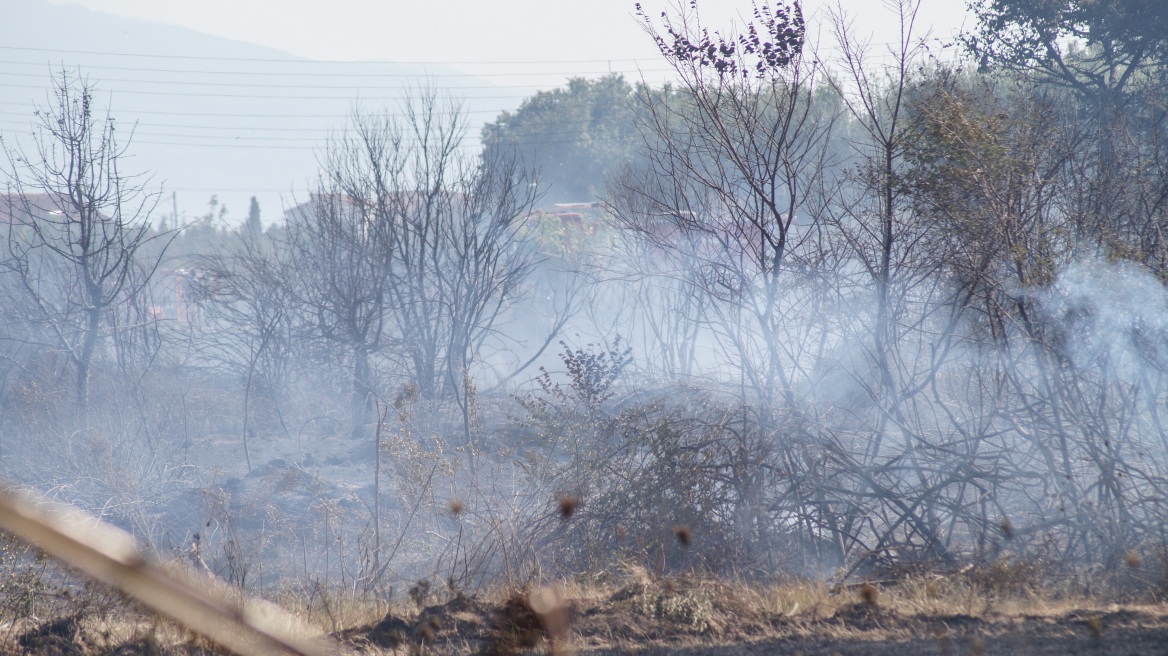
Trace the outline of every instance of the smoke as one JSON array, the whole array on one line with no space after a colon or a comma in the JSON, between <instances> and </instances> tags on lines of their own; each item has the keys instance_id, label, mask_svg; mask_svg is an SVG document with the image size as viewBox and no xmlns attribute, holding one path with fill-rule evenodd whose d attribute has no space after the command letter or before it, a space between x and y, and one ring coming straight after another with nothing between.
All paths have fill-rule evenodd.
<instances>
[{"instance_id":1,"label":"smoke","mask_svg":"<svg viewBox=\"0 0 1168 656\"><path fill-rule=\"evenodd\" d=\"M1134 382L1156 370L1163 371L1168 358L1168 290L1162 282L1145 269L1126 261L1111 262L1095 259L1074 262L1063 270L1049 289L1029 293L1039 304L1046 319L1058 326L1066 355L1077 368L1110 367L1114 375L1128 382Z\"/></svg>"},{"instance_id":2,"label":"smoke","mask_svg":"<svg viewBox=\"0 0 1168 656\"><path fill-rule=\"evenodd\" d=\"M610 204L537 212L529 175L504 157L478 168L461 159L411 151L391 117L359 123L364 138L338 142L328 183L277 230L216 234L219 242L182 244L191 257L81 325L82 310L70 305L46 320L29 320L42 280L73 290L84 282L50 267L33 276L12 257L0 272L4 300L2 460L6 476L84 507L148 540L157 551L246 588L388 596L391 589L463 591L494 583L603 572L627 562L657 572L697 570L746 576L836 575L907 565L947 568L1011 557L1108 566L1156 545L1167 519L1168 294L1162 281L1135 263L1080 259L1062 268L1041 288L994 280L1010 267L994 230L969 217L926 217L900 206L886 235L870 171L856 177L825 165L838 147L829 104L793 84L780 86L733 130L716 130L720 112L697 113L684 133L658 134L645 145L656 159L617 184ZM791 142L754 141L785 101L807 112ZM93 334L92 373L79 377L71 342L56 335L72 324ZM750 161L735 171L722 155L745 148ZM439 181L425 195L414 188L422 178ZM766 185L745 184L759 166Z\"/></svg>"}]
</instances>

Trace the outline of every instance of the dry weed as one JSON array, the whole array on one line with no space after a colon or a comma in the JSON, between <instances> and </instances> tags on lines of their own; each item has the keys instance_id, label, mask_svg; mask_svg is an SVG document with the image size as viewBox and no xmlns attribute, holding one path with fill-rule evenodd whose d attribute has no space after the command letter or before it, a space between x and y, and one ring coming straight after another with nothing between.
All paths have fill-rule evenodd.
<instances>
[{"instance_id":1,"label":"dry weed","mask_svg":"<svg viewBox=\"0 0 1168 656\"><path fill-rule=\"evenodd\" d=\"M1014 528L1011 522L1008 518L1004 518L998 523L1003 536L1007 540L1012 540L1014 536Z\"/></svg>"},{"instance_id":2,"label":"dry weed","mask_svg":"<svg viewBox=\"0 0 1168 656\"><path fill-rule=\"evenodd\" d=\"M1092 636L1096 638L1101 638L1103 633L1103 626L1101 617L1097 615L1093 615L1087 619L1087 625Z\"/></svg>"},{"instance_id":3,"label":"dry weed","mask_svg":"<svg viewBox=\"0 0 1168 656\"><path fill-rule=\"evenodd\" d=\"M561 519L566 521L572 517L578 507L579 499L573 496L567 495L561 495L557 497L557 502Z\"/></svg>"},{"instance_id":4,"label":"dry weed","mask_svg":"<svg viewBox=\"0 0 1168 656\"><path fill-rule=\"evenodd\" d=\"M863 603L869 606L874 606L878 605L880 593L879 589L870 583L864 583L859 590L859 596Z\"/></svg>"},{"instance_id":5,"label":"dry weed","mask_svg":"<svg viewBox=\"0 0 1168 656\"><path fill-rule=\"evenodd\" d=\"M427 580L423 579L418 581L406 592L420 611L427 605L430 594L431 583Z\"/></svg>"},{"instance_id":6,"label":"dry weed","mask_svg":"<svg viewBox=\"0 0 1168 656\"><path fill-rule=\"evenodd\" d=\"M1124 555L1124 561L1127 566L1132 569L1137 569L1141 567L1143 562L1141 554L1134 550L1127 550Z\"/></svg>"}]
</instances>

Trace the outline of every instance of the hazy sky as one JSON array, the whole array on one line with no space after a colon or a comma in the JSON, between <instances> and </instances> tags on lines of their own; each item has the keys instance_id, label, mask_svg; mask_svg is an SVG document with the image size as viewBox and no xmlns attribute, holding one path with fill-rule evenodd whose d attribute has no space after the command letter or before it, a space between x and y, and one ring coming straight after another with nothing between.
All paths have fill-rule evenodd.
<instances>
[{"instance_id":1,"label":"hazy sky","mask_svg":"<svg viewBox=\"0 0 1168 656\"><path fill-rule=\"evenodd\" d=\"M145 20L165 22L224 37L274 47L305 58L348 61L363 60L480 63L521 61L654 59L656 52L634 18L634 0L506 0L500 3L481 0L335 0L306 2L302 0L222 0L176 1L142 0L73 0L92 9ZM884 2L871 0L843 0L839 4L863 30L877 33L876 42L885 41L897 24ZM933 26L937 37L950 36L960 25L966 12L964 0L922 0L920 23ZM721 25L739 15L750 14L750 0L704 0L698 5L711 26ZM810 17L838 4L835 0L805 0L805 13ZM644 0L645 9L655 14L673 0Z\"/></svg>"},{"instance_id":2,"label":"hazy sky","mask_svg":"<svg viewBox=\"0 0 1168 656\"><path fill-rule=\"evenodd\" d=\"M329 0L50 0L127 18L176 25L210 35L272 48L309 60L446 63L450 66L341 66L313 61L267 63L246 57L279 57L278 53L248 51L124 21L98 20L87 12L61 12L59 20L69 19L81 37L40 41L36 35L52 29L52 16L37 14L48 24L9 35L9 62L0 68L8 88L0 87L0 130L16 136L28 126L29 100L44 99L45 90L21 88L47 85L46 61L56 67L82 67L110 100L113 114L136 127L134 151L138 168L155 173L154 181L177 193L179 211L193 216L205 210L206 198L215 193L239 221L252 194L258 196L268 221L278 217L293 188L302 196L318 170L316 159L330 131L343 127L358 97L366 110L397 106L384 98L401 94L392 85L402 77L420 74L455 97L467 98L470 123L464 148L476 150L481 126L541 88L561 87L569 76L595 77L610 70L655 84L672 76L634 15L634 0ZM843 0L840 6L853 20L858 32L873 38L872 56L899 34L895 13L881 0ZM947 42L965 18L965 0L923 0L916 33L931 25L938 40ZM724 29L751 10L750 0L698 0L703 21L710 29ZM813 30L834 0L805 0L805 10ZM654 16L678 0L641 0ZM819 27L821 50L830 50L831 30ZM13 6L27 0L0 0ZM451 69L474 77L460 79Z\"/></svg>"}]
</instances>

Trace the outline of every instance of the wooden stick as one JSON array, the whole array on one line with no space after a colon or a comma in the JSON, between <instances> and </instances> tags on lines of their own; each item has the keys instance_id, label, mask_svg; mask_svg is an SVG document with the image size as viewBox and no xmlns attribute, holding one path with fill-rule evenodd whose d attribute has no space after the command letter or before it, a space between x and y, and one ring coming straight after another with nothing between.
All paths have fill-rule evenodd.
<instances>
[{"instance_id":1,"label":"wooden stick","mask_svg":"<svg viewBox=\"0 0 1168 656\"><path fill-rule=\"evenodd\" d=\"M133 536L75 508L52 506L29 493L0 487L0 527L31 543L66 564L98 580L116 587L156 611L171 618L225 648L243 656L318 656L340 653L339 646L327 638L305 639L298 620L278 607L262 600L249 600L241 592L213 579L197 579L185 572L164 568L148 559Z\"/></svg>"}]
</instances>

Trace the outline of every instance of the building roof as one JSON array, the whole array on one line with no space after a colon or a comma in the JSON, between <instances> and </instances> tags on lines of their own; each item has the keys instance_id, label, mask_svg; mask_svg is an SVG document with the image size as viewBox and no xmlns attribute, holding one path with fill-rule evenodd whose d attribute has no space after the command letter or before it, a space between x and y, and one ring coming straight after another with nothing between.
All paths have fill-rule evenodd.
<instances>
[{"instance_id":1,"label":"building roof","mask_svg":"<svg viewBox=\"0 0 1168 656\"><path fill-rule=\"evenodd\" d=\"M42 192L40 193L22 193L0 194L0 224L23 224L39 220L61 222L73 205L72 201L60 193L52 192ZM108 221L108 217L99 213L101 220Z\"/></svg>"}]
</instances>

